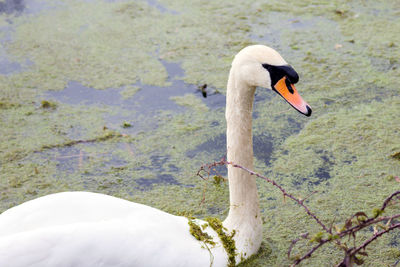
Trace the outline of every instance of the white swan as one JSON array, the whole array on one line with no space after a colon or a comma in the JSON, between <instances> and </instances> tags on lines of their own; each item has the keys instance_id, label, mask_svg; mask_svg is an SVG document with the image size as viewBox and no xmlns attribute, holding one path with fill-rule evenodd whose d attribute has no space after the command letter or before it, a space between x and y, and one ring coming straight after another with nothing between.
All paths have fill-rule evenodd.
<instances>
[{"instance_id":1,"label":"white swan","mask_svg":"<svg viewBox=\"0 0 400 267\"><path fill-rule=\"evenodd\" d=\"M262 226L255 178L240 169L228 166L230 201L229 215L223 223L223 228L214 225L215 230L204 221L175 216L153 208L102 194L86 192L67 192L48 195L22 204L6 211L0 215L0 267L89 266L127 266L131 267L194 266L233 266L258 251L262 238ZM231 68L228 83L226 109L227 131L227 159L251 169L253 168L252 121L252 107L255 90L257 86L273 89L283 97L296 109L307 116L311 115L311 109L299 96L293 84L298 81L298 75L274 49L260 45L255 45L243 49L236 55ZM193 235L208 237L208 240L199 241ZM227 244L233 234L234 243Z\"/></svg>"}]
</instances>

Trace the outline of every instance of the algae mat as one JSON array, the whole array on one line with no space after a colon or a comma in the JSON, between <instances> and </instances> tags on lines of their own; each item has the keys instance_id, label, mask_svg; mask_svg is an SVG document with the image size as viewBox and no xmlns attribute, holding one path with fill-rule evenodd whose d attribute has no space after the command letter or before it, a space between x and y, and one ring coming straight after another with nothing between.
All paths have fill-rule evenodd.
<instances>
[{"instance_id":1,"label":"algae mat","mask_svg":"<svg viewBox=\"0 0 400 267\"><path fill-rule=\"evenodd\" d=\"M197 217L216 216L222 218L227 215L228 195L226 183L205 182L195 175L200 165L218 160L225 155L224 91L229 67L234 55L245 45L260 43L275 47L300 74L298 89L313 109L312 118L304 118L291 109L274 93L261 88L257 89L254 118L254 132L256 171L275 179L296 195L305 196L317 190L307 203L326 223L339 222L360 210L370 213L388 194L399 188L400 161L392 156L400 151L400 61L400 5L398 1L252 1L246 4L239 1L220 1L213 3L202 1L99 1L56 1L32 0L16 4L12 1L0 1L0 193L0 211L45 194L69 190L85 190L105 193L153 206L177 214L190 214ZM285 266L291 264L286 255L291 240L305 231L316 233L320 228L291 202L284 202L279 192L263 182L258 181L264 224L264 240L261 252L244 266ZM393 265L400 256L398 245L399 233L394 232L378 241L368 249L367 266ZM329 247L305 262L306 266L326 266L338 261L341 252ZM204 99L198 88L207 83L208 97Z\"/></svg>"}]
</instances>

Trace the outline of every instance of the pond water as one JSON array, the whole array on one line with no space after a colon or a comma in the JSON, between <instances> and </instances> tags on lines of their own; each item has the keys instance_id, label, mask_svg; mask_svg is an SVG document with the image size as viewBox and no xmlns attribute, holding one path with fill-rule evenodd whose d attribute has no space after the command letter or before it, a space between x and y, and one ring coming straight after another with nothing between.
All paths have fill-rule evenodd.
<instances>
[{"instance_id":1,"label":"pond water","mask_svg":"<svg viewBox=\"0 0 400 267\"><path fill-rule=\"evenodd\" d=\"M372 212L399 184L395 178L400 175L400 161L391 155L400 152L400 81L400 5L398 1L295 1L250 1L218 1L214 3L190 2L180 0L133 1L0 0L0 211L36 197L60 191L83 190L105 193L149 205L176 214L192 214L197 217L215 216L223 218L227 215L229 195L226 182L216 183L211 179L204 181L195 174L203 164L218 161L225 156L225 88L230 65L234 55L242 48L250 44L266 44L278 50L301 76L296 88L313 109L313 116L305 118L290 107L274 92L261 88L256 91L253 119L255 170L279 182L293 195L305 197L316 190L306 203L326 222L340 223L357 211ZM321 229L294 204L284 200L279 192L261 179L258 183L264 226L263 250L247 266L285 266L290 264L286 254L292 240L304 232L317 233ZM393 265L399 257L396 235L388 235L368 250L370 266ZM321 266L340 260L341 252L333 247L306 262L307 266ZM226 175L226 167L214 169L217 174Z\"/></svg>"}]
</instances>

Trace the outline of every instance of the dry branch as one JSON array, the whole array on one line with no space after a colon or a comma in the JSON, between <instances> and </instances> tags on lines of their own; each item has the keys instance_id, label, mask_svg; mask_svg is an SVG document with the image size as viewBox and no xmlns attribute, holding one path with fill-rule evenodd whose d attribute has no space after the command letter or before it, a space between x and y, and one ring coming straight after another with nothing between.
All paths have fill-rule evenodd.
<instances>
[{"instance_id":1,"label":"dry branch","mask_svg":"<svg viewBox=\"0 0 400 267\"><path fill-rule=\"evenodd\" d=\"M301 206L309 216L315 220L318 225L328 234L328 238L323 238L323 232L319 233L319 238L310 237L308 233L301 234L299 238L293 240L289 248L288 253L289 259L292 250L300 239L308 239L310 243L315 242L319 243L310 249L302 256L294 260L292 266L296 266L306 259L311 257L313 253L325 244L333 242L344 251L344 257L337 266L340 267L351 267L355 264L360 265L365 262L356 256L360 255L363 256L369 256L365 251L368 246L383 235L395 229L400 229L400 224L396 219L400 218L400 212L391 216L382 216L386 208L393 205L398 204L395 200L400 200L400 191L396 191L385 199L380 209L375 209L373 217L368 217L365 212L358 212L347 219L341 228L337 228L335 232L332 231L333 224L328 228L315 213L311 212L310 208L304 204L305 200L315 193L314 191L305 198L298 198L289 193L280 185L275 181L238 164L221 159L221 161L201 166L197 174L203 179L207 179L210 177L211 169L217 166L226 165L230 165L236 168L239 168L257 177L262 179L276 187L282 192L283 196L291 199ZM360 245L356 247L356 233L372 225L379 226L384 230L374 232L372 236ZM348 248L346 243L341 244L341 240L346 237L353 238L354 243L353 247ZM203 171L207 173L207 178L202 175ZM386 222L385 226L380 225L379 222ZM398 263L397 261L394 266Z\"/></svg>"}]
</instances>

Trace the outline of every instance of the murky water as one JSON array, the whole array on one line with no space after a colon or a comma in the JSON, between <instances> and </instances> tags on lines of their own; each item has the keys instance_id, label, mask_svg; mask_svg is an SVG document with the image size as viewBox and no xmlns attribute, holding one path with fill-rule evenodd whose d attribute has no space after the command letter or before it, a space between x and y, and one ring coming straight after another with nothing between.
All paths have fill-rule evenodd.
<instances>
[{"instance_id":1,"label":"murky water","mask_svg":"<svg viewBox=\"0 0 400 267\"><path fill-rule=\"evenodd\" d=\"M4 13L8 14L21 12L24 10L25 6L24 0L6 0L8 1L1 2L0 5L0 13Z\"/></svg>"},{"instance_id":2,"label":"murky water","mask_svg":"<svg viewBox=\"0 0 400 267\"><path fill-rule=\"evenodd\" d=\"M216 92L211 88L206 89L210 92L203 96L199 88L200 86L188 84L179 79L184 76L184 71L179 64L161 61L167 71L168 75L167 82L171 85L162 87L138 83L130 86L137 89L133 96L128 97L124 97L124 88L112 88L100 90L84 86L78 82L72 81L61 91L49 91L39 97L72 105L118 106L121 112L103 116L109 125L117 125L123 121L129 122L130 126L123 129L123 133L134 134L146 130L151 130L157 128L157 120L154 119L160 111L170 111L174 113L180 113L185 111L184 107L177 104L171 97L182 96L189 93L195 95L211 109L217 109L225 107L225 95ZM140 119L135 119L135 114L141 114Z\"/></svg>"},{"instance_id":3,"label":"murky water","mask_svg":"<svg viewBox=\"0 0 400 267\"><path fill-rule=\"evenodd\" d=\"M1 211L27 200L50 193L68 190L85 190L106 193L153 206L174 213L188 212L196 216L226 216L228 204L227 182L219 184L201 179L195 175L202 164L220 160L226 153L224 105L226 82L230 64L235 53L248 44L261 43L275 47L301 76L296 88L313 108L312 118L305 118L292 109L274 92L258 87L255 98L253 120L255 169L276 180L296 195L303 196L318 190L307 202L325 221L335 217L337 223L360 210L369 212L399 185L394 178L400 174L399 162L390 155L400 151L399 112L400 42L399 25L400 7L397 1L331 1L327 3L288 1L273 1L189 3L180 0L136 1L88 1L0 0L0 200ZM289 266L286 253L291 241L304 231L319 232L318 227L292 203L283 203L280 193L260 180L258 184L264 225L264 248L248 266ZM398 244L389 236L382 239L379 249L368 250L370 266L392 265L398 257ZM321 253L308 262L306 266L323 266L338 259L341 253L333 248L327 253ZM226 175L226 167L215 168L212 174Z\"/></svg>"}]
</instances>

